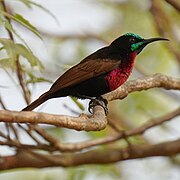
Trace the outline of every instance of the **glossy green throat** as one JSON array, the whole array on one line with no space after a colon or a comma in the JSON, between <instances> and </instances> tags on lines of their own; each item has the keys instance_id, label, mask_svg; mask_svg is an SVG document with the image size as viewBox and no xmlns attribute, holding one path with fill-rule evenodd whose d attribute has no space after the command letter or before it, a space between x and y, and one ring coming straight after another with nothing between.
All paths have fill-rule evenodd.
<instances>
[{"instance_id":1,"label":"glossy green throat","mask_svg":"<svg viewBox=\"0 0 180 180\"><path fill-rule=\"evenodd\" d=\"M133 52L139 48L143 43L144 42L137 42L139 43L135 43L131 45L131 51L133 51Z\"/></svg>"},{"instance_id":2,"label":"glossy green throat","mask_svg":"<svg viewBox=\"0 0 180 180\"><path fill-rule=\"evenodd\" d=\"M142 41L141 42L137 42L131 45L131 51L133 51L133 52L137 50L143 43ZM143 38L136 34L132 33L126 33L125 36L128 36L136 38L136 39L143 40Z\"/></svg>"}]
</instances>

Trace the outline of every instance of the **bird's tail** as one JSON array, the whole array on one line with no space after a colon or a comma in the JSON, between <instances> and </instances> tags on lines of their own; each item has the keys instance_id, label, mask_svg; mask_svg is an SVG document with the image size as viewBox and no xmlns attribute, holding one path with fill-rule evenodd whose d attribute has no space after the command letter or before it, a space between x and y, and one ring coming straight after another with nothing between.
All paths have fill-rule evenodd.
<instances>
[{"instance_id":1,"label":"bird's tail","mask_svg":"<svg viewBox=\"0 0 180 180\"><path fill-rule=\"evenodd\" d=\"M34 109L49 99L50 97L48 92L47 92L43 94L37 99L30 104L21 110L24 111L30 111Z\"/></svg>"}]
</instances>

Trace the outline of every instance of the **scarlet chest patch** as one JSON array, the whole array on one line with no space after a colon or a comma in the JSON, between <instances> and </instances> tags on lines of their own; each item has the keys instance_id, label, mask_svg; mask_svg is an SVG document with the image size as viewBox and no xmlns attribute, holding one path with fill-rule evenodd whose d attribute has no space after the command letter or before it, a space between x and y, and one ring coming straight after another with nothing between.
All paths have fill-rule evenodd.
<instances>
[{"instance_id":1,"label":"scarlet chest patch","mask_svg":"<svg viewBox=\"0 0 180 180\"><path fill-rule=\"evenodd\" d=\"M105 77L108 82L109 86L111 91L116 89L120 86L125 82L126 82L132 71L134 65L134 61L137 54L136 53L135 51L134 53L132 53L128 56L128 60L126 61L129 63L119 64L121 65L117 68L113 70Z\"/></svg>"}]
</instances>

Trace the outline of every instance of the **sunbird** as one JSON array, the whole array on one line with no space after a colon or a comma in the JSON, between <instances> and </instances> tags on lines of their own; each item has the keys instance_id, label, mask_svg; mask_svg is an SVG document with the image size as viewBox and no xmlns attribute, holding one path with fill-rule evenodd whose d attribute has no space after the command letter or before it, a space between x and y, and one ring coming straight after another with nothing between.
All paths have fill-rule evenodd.
<instances>
[{"instance_id":1,"label":"sunbird","mask_svg":"<svg viewBox=\"0 0 180 180\"><path fill-rule=\"evenodd\" d=\"M85 58L79 63L68 70L63 74L56 80L48 91L44 93L37 99L22 110L25 111L30 111L37 107L49 99L70 96L76 97L82 99L90 99L89 109L96 105L103 106L104 110L107 111L107 101L101 97L104 94L110 92L116 89L126 82L131 73L134 66L134 62L136 57L143 49L147 45L153 42L158 41L166 41L169 39L161 38L155 38L145 39L136 34L132 33L126 33L116 39L108 46L102 48L91 54Z\"/></svg>"}]
</instances>

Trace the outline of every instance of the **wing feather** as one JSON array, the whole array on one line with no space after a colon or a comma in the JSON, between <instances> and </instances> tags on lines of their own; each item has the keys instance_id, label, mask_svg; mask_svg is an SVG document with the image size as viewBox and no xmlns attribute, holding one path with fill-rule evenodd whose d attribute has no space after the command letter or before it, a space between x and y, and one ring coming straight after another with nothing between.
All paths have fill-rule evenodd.
<instances>
[{"instance_id":1,"label":"wing feather","mask_svg":"<svg viewBox=\"0 0 180 180\"><path fill-rule=\"evenodd\" d=\"M102 74L109 72L114 69L120 65L120 61L115 60L103 59L99 59L95 60L82 61L78 64L75 66L74 66L67 71L55 81L50 90L52 92L58 91L61 89L75 85L91 78L96 77Z\"/></svg>"}]
</instances>

